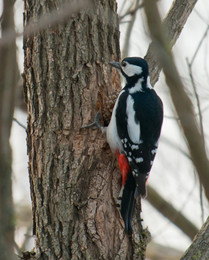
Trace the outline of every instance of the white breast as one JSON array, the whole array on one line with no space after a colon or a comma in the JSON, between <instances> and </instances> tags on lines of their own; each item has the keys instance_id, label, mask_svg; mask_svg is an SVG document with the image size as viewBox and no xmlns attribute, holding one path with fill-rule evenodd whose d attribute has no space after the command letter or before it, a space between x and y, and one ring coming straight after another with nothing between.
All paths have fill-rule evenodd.
<instances>
[{"instance_id":1,"label":"white breast","mask_svg":"<svg viewBox=\"0 0 209 260\"><path fill-rule=\"evenodd\" d=\"M121 153L123 150L122 144L120 139L118 135L116 123L116 110L118 102L120 95L125 91L121 91L118 97L114 106L110 122L107 128L106 133L107 142L108 142L110 147L113 153L117 151Z\"/></svg>"}]
</instances>

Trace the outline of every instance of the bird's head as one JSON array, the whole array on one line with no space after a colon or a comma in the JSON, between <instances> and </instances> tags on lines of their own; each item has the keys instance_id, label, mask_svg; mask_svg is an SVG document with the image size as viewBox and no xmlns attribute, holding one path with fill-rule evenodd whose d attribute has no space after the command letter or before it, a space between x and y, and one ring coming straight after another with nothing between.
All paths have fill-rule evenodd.
<instances>
[{"instance_id":1,"label":"bird's head","mask_svg":"<svg viewBox=\"0 0 209 260\"><path fill-rule=\"evenodd\" d=\"M137 84L139 81L140 79L141 84L144 85L143 88L146 87L147 83L147 79L149 76L149 70L147 62L142 58L138 57L126 57L128 58L124 58L121 63L119 62L110 62L109 64L114 67L118 69L126 80L127 85L131 86L131 87Z\"/></svg>"}]
</instances>

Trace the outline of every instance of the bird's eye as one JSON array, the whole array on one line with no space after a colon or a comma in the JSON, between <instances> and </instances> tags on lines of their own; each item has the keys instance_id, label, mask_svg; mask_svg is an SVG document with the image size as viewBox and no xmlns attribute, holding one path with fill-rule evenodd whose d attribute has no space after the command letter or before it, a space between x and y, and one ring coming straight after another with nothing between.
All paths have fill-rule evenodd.
<instances>
[{"instance_id":1,"label":"bird's eye","mask_svg":"<svg viewBox=\"0 0 209 260\"><path fill-rule=\"evenodd\" d=\"M122 61L122 65L121 63L122 67L124 67L128 64L124 61Z\"/></svg>"}]
</instances>

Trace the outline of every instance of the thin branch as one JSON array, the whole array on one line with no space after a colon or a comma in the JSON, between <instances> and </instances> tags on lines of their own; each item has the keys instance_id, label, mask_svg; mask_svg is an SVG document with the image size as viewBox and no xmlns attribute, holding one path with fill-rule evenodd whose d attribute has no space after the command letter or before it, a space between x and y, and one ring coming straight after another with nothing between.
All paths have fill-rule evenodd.
<instances>
[{"instance_id":1,"label":"thin branch","mask_svg":"<svg viewBox=\"0 0 209 260\"><path fill-rule=\"evenodd\" d=\"M209 83L209 78L208 63L208 44L205 44L205 48L204 63L204 67L206 74L207 80ZM208 34L207 36L207 40L205 41L208 41Z\"/></svg>"},{"instance_id":2,"label":"thin branch","mask_svg":"<svg viewBox=\"0 0 209 260\"><path fill-rule=\"evenodd\" d=\"M21 123L15 118L13 118L14 123L15 122L25 130L26 130L26 126L25 126Z\"/></svg>"},{"instance_id":3,"label":"thin branch","mask_svg":"<svg viewBox=\"0 0 209 260\"><path fill-rule=\"evenodd\" d=\"M129 10L124 14L120 16L119 17L120 23L121 21L121 20L125 18L125 17L129 15L133 16L138 10L144 6L143 3L141 4L137 4L135 8L131 10Z\"/></svg>"},{"instance_id":4,"label":"thin branch","mask_svg":"<svg viewBox=\"0 0 209 260\"><path fill-rule=\"evenodd\" d=\"M202 225L204 222L204 215L205 217L204 211L203 196L203 186L200 182L199 184L199 189L200 203L201 213Z\"/></svg>"},{"instance_id":5,"label":"thin branch","mask_svg":"<svg viewBox=\"0 0 209 260\"><path fill-rule=\"evenodd\" d=\"M195 8L194 11L201 20L202 20L206 25L208 21L205 19L203 17Z\"/></svg>"},{"instance_id":6,"label":"thin branch","mask_svg":"<svg viewBox=\"0 0 209 260\"><path fill-rule=\"evenodd\" d=\"M83 9L88 8L91 6L92 1L90 0L76 0L78 1L68 2L62 5L59 10L53 10L51 13L42 15L37 22L35 21L30 22L26 27L25 25L24 31L18 32L14 32L9 30L2 35L3 36L0 40L0 47L5 46L16 39L18 37L22 36L27 37L25 36L30 36L41 31L45 29L49 26L55 26L55 25L64 21L74 14L77 13Z\"/></svg>"},{"instance_id":7,"label":"thin branch","mask_svg":"<svg viewBox=\"0 0 209 260\"><path fill-rule=\"evenodd\" d=\"M130 23L132 21L123 21L121 22L119 23L121 24Z\"/></svg>"},{"instance_id":8,"label":"thin branch","mask_svg":"<svg viewBox=\"0 0 209 260\"><path fill-rule=\"evenodd\" d=\"M179 120L179 118L174 116L170 116L164 115L164 118L177 121Z\"/></svg>"},{"instance_id":9,"label":"thin branch","mask_svg":"<svg viewBox=\"0 0 209 260\"><path fill-rule=\"evenodd\" d=\"M191 68L193 64L198 52L199 52L201 46L208 33L209 29L209 25L208 25L199 43L193 56L190 63L189 62L190 66Z\"/></svg>"},{"instance_id":10,"label":"thin branch","mask_svg":"<svg viewBox=\"0 0 209 260\"><path fill-rule=\"evenodd\" d=\"M121 13L122 13L125 6L126 0L124 0L121 6L121 8L118 12L119 16L119 18Z\"/></svg>"},{"instance_id":11,"label":"thin branch","mask_svg":"<svg viewBox=\"0 0 209 260\"><path fill-rule=\"evenodd\" d=\"M204 134L203 123L203 122L201 110L200 104L200 100L198 95L195 83L192 71L192 64L194 60L192 60L191 64L188 60L187 58L186 60L189 72L190 78L192 85L196 101L198 110L199 121L200 129L202 137L202 139L205 146Z\"/></svg>"},{"instance_id":12,"label":"thin branch","mask_svg":"<svg viewBox=\"0 0 209 260\"><path fill-rule=\"evenodd\" d=\"M207 34L205 35L203 35L203 37L200 42L194 55L190 63L187 58L186 60L187 64L191 81L194 93L196 100L198 112L199 122L201 135L203 143L204 147L205 145L205 139L204 135L203 120L201 110L201 108L199 96L197 92L196 86L193 75L192 70L192 66L195 58L197 54L203 40ZM203 198L203 190L201 182L199 186L200 202L202 222L204 221L204 215ZM208 32L208 29L207 30Z\"/></svg>"},{"instance_id":13,"label":"thin branch","mask_svg":"<svg viewBox=\"0 0 209 260\"><path fill-rule=\"evenodd\" d=\"M134 6L134 2L132 1L126 11L126 13L130 11L133 7ZM124 7L124 6L123 5L123 7ZM119 19L120 19L120 18L119 17Z\"/></svg>"}]
</instances>

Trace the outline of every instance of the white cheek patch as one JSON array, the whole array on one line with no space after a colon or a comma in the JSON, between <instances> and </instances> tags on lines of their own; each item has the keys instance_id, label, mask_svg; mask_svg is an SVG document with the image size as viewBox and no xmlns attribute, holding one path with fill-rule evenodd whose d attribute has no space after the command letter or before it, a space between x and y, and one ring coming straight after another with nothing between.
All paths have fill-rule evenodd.
<instances>
[{"instance_id":1,"label":"white cheek patch","mask_svg":"<svg viewBox=\"0 0 209 260\"><path fill-rule=\"evenodd\" d=\"M136 74L141 74L142 72L142 68L139 66L134 65L130 64L126 64L126 65L125 67L121 66L121 68L125 74L129 77L131 77L135 75Z\"/></svg>"},{"instance_id":2,"label":"white cheek patch","mask_svg":"<svg viewBox=\"0 0 209 260\"><path fill-rule=\"evenodd\" d=\"M129 136L132 142L136 144L139 144L140 136L140 127L139 123L136 123L135 118L135 111L133 105L134 107L134 102L133 98L129 95L127 99L126 114L127 112L127 128Z\"/></svg>"}]
</instances>

